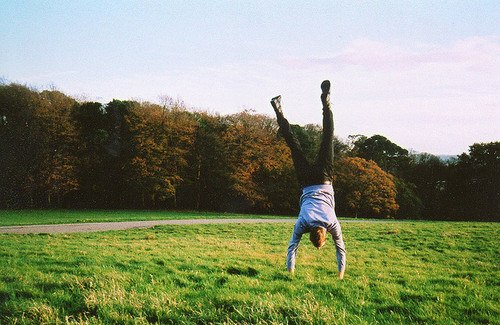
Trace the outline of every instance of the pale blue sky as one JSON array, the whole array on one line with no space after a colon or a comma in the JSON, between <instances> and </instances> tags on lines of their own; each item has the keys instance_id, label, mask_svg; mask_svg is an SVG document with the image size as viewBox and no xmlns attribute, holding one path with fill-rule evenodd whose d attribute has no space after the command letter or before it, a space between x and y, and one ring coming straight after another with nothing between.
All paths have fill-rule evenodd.
<instances>
[{"instance_id":1,"label":"pale blue sky","mask_svg":"<svg viewBox=\"0 0 500 325\"><path fill-rule=\"evenodd\" d=\"M474 142L500 141L500 1L314 1L312 5L302 1L36 1L0 0L0 76L7 81L25 83L41 89L54 86L67 94L81 98L106 102L113 98L157 101L164 95L182 99L190 106L224 114L236 113L246 108L271 115L270 98L281 93L286 114L292 123L320 123L319 85L324 78L333 82L332 100L335 104L336 134L345 139L350 134L382 134L405 148L437 154L460 154Z\"/></svg>"}]
</instances>

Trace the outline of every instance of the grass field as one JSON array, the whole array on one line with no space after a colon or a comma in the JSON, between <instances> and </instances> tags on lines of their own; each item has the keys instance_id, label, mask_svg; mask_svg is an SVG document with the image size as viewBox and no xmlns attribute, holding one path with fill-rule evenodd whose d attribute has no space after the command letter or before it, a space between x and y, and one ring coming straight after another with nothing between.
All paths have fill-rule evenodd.
<instances>
[{"instance_id":1,"label":"grass field","mask_svg":"<svg viewBox=\"0 0 500 325\"><path fill-rule=\"evenodd\" d=\"M385 223L344 223L343 227L348 253L348 267L344 281L337 280L333 246L330 241L326 249L316 250L304 240L299 250L296 273L293 277L284 270L285 251L293 224L163 226L150 229L99 233L56 235L0 235L0 320L0 324L79 323L181 324L185 323L354 324L409 324L428 323L451 324L500 324L500 223L389 222Z\"/></svg>"},{"instance_id":2,"label":"grass field","mask_svg":"<svg viewBox=\"0 0 500 325\"><path fill-rule=\"evenodd\" d=\"M148 211L120 210L45 210L0 210L0 226L26 225L43 224L77 223L100 222L136 221L145 220L189 219L242 218L277 218L277 216L256 215L223 213L197 212Z\"/></svg>"}]
</instances>

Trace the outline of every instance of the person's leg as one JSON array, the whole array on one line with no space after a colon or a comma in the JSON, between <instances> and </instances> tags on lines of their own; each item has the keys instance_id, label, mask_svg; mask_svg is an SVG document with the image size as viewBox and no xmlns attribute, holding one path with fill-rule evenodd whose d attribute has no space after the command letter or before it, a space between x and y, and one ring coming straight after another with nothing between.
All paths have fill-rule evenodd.
<instances>
[{"instance_id":1,"label":"person's leg","mask_svg":"<svg viewBox=\"0 0 500 325\"><path fill-rule=\"evenodd\" d=\"M299 182L301 186L304 186L308 178L308 174L311 169L311 167L304 154L300 144L294 133L292 132L291 127L288 121L284 116L282 111L281 102L281 96L277 96L271 100L271 104L276 114L280 133L284 138L287 144L291 151L292 158Z\"/></svg>"},{"instance_id":2,"label":"person's leg","mask_svg":"<svg viewBox=\"0 0 500 325\"><path fill-rule=\"evenodd\" d=\"M333 133L334 129L333 118L330 101L330 82L326 80L321 83L322 92L321 97L323 108L323 127L321 143L316 162L316 165L324 181L332 181L333 173Z\"/></svg>"}]
</instances>

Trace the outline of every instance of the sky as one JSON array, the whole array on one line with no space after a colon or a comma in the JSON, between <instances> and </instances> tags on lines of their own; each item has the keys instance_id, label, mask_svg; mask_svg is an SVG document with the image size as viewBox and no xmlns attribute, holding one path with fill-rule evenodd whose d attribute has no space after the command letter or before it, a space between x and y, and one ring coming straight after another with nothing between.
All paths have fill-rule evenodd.
<instances>
[{"instance_id":1,"label":"sky","mask_svg":"<svg viewBox=\"0 0 500 325\"><path fill-rule=\"evenodd\" d=\"M0 0L0 78L4 82L16 82L41 89L54 88L78 99L106 103L114 98L160 102L163 95L182 100L191 108L226 115L248 109L273 117L269 100L280 94L285 115L293 124L321 123L320 82L328 78L331 82L336 135L345 140L350 135L382 135L402 147L413 151L454 155L466 152L473 143L500 141L500 1L311 1L175 1L61 1Z\"/></svg>"}]
</instances>

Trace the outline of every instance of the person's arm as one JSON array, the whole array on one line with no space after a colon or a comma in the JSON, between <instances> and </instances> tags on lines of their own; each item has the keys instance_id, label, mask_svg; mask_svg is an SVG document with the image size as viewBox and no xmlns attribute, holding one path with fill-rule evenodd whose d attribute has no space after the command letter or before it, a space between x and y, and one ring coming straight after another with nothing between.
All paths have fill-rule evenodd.
<instances>
[{"instance_id":1,"label":"person's arm","mask_svg":"<svg viewBox=\"0 0 500 325\"><path fill-rule=\"evenodd\" d=\"M343 279L345 270L346 262L346 255L345 244L343 240L342 233L340 226L337 220L336 226L331 230L332 239L335 246L336 252L336 257L338 269L338 275L339 279Z\"/></svg>"},{"instance_id":2,"label":"person's arm","mask_svg":"<svg viewBox=\"0 0 500 325\"><path fill-rule=\"evenodd\" d=\"M299 220L295 225L291 240L290 240L288 248L287 259L287 268L289 272L293 273L295 270L296 257L299 244L302 236L304 232L302 227L301 226Z\"/></svg>"}]
</instances>

